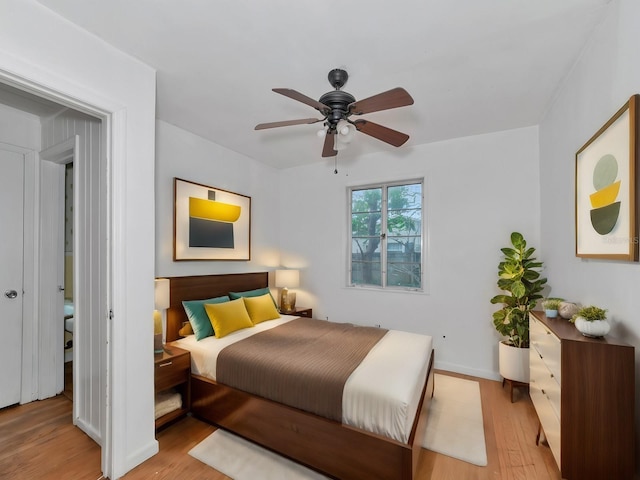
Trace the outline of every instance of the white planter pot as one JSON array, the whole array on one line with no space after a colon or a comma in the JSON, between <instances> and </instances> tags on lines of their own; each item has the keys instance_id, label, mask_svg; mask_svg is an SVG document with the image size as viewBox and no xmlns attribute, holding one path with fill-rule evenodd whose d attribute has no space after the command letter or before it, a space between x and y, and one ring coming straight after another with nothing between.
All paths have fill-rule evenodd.
<instances>
[{"instance_id":1,"label":"white planter pot","mask_svg":"<svg viewBox=\"0 0 640 480\"><path fill-rule=\"evenodd\" d=\"M602 320L588 321L581 317L577 317L575 321L575 326L584 336L597 338L602 337L608 333L610 329L610 325L606 320Z\"/></svg>"},{"instance_id":2,"label":"white planter pot","mask_svg":"<svg viewBox=\"0 0 640 480\"><path fill-rule=\"evenodd\" d=\"M530 376L529 359L529 348L519 348L507 345L503 342L499 342L499 370L502 377L506 379L523 383L529 383Z\"/></svg>"}]
</instances>

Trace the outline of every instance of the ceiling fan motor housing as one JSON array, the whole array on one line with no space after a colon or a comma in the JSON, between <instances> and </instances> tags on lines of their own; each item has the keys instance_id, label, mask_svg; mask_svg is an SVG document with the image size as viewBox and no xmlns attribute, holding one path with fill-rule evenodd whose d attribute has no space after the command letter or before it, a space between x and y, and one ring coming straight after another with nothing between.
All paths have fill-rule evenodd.
<instances>
[{"instance_id":1,"label":"ceiling fan motor housing","mask_svg":"<svg viewBox=\"0 0 640 480\"><path fill-rule=\"evenodd\" d=\"M355 102L355 97L347 92L336 90L326 93L320 97L319 102L329 107L330 111L327 116L327 121L330 128L334 128L341 119L346 119L348 116L348 107L350 104Z\"/></svg>"}]
</instances>

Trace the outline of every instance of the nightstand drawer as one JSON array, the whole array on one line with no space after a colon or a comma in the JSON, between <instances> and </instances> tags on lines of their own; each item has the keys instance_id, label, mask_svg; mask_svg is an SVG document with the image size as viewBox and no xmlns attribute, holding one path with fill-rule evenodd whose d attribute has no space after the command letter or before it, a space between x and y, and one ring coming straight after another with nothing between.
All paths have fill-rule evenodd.
<instances>
[{"instance_id":1,"label":"nightstand drawer","mask_svg":"<svg viewBox=\"0 0 640 480\"><path fill-rule=\"evenodd\" d=\"M159 392L183 382L187 380L190 374L190 357L187 353L186 355L175 356L155 363L155 393Z\"/></svg>"}]
</instances>

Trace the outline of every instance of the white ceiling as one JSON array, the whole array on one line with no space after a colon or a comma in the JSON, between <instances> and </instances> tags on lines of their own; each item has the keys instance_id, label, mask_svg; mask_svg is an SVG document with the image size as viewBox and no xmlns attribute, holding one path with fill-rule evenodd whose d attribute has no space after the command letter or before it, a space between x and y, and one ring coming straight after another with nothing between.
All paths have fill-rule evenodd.
<instances>
[{"instance_id":1,"label":"white ceiling","mask_svg":"<svg viewBox=\"0 0 640 480\"><path fill-rule=\"evenodd\" d=\"M259 123L311 117L318 113L313 108L270 91L274 87L292 88L315 99L332 89L326 78L331 68L346 68L350 77L345 89L359 100L401 85L415 99L415 105L362 116L367 119L411 135L408 143L398 149L359 132L349 148L339 153L342 158L380 151L399 156L412 145L538 124L558 88L606 11L610 0L346 0L215 0L39 0L42 4L117 47L157 69L157 117L225 147L278 168L329 161L321 157L322 141L316 134L320 124L294 126L258 131L252 129Z\"/></svg>"}]
</instances>

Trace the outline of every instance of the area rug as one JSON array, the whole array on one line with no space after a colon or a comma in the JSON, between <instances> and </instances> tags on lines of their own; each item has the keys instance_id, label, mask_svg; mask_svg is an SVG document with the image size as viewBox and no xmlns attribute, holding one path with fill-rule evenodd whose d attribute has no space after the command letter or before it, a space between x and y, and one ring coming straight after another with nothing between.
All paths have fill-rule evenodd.
<instances>
[{"instance_id":1,"label":"area rug","mask_svg":"<svg viewBox=\"0 0 640 480\"><path fill-rule=\"evenodd\" d=\"M426 434L422 445L427 449L477 465L483 466L487 464L479 386L478 382L461 379L444 375L435 374L435 392L430 407ZM190 455L235 480L324 480L329 478L291 461L225 431L220 429L213 433L189 451Z\"/></svg>"},{"instance_id":2,"label":"area rug","mask_svg":"<svg viewBox=\"0 0 640 480\"><path fill-rule=\"evenodd\" d=\"M218 429L189 451L190 455L228 476L235 480L324 480L329 478L280 456L223 430Z\"/></svg>"},{"instance_id":3,"label":"area rug","mask_svg":"<svg viewBox=\"0 0 640 480\"><path fill-rule=\"evenodd\" d=\"M487 466L487 461L480 391L478 382L445 375L435 374L435 389L429 410L427 429L423 445L426 449L449 456L480 466Z\"/></svg>"}]
</instances>

